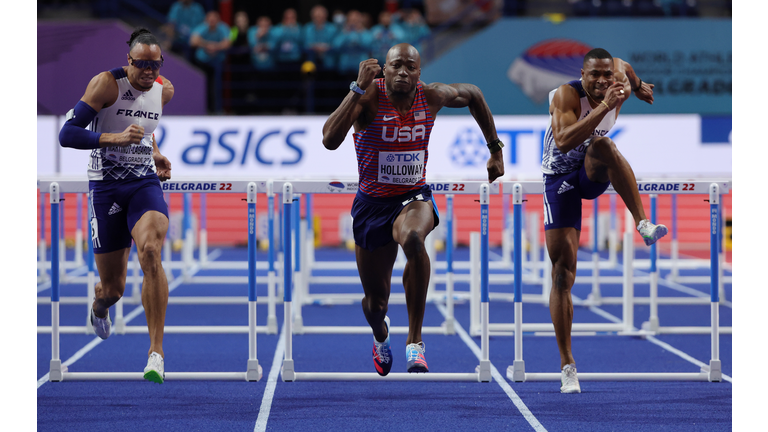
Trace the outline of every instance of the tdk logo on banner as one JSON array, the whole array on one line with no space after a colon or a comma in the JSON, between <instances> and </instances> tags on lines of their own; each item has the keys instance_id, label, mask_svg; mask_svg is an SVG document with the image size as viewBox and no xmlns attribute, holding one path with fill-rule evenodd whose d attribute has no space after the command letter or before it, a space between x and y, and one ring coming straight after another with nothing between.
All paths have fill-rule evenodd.
<instances>
[{"instance_id":1,"label":"tdk logo on banner","mask_svg":"<svg viewBox=\"0 0 768 432\"><path fill-rule=\"evenodd\" d=\"M462 167L485 166L489 157L489 152L484 137L478 128L468 128L459 132L449 150L451 159L454 165ZM518 137L528 135L538 143L537 162L541 162L546 129L537 128L504 129L499 128L496 133L506 146L500 151L504 151L505 164L517 164L518 146ZM613 140L624 130L620 127L616 127L606 135ZM598 131L605 136L607 131Z\"/></svg>"}]
</instances>

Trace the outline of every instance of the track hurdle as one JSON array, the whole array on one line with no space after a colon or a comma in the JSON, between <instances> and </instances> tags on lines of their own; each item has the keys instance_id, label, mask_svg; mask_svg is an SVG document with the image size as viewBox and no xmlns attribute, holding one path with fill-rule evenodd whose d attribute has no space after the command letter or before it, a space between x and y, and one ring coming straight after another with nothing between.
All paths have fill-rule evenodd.
<instances>
[{"instance_id":1,"label":"track hurdle","mask_svg":"<svg viewBox=\"0 0 768 432\"><path fill-rule=\"evenodd\" d=\"M641 194L652 190L658 193L696 193L709 192L711 230L710 247L711 258L710 271L711 313L711 357L709 366L696 373L579 373L580 380L589 381L708 381L713 382L722 380L721 365L719 357L719 308L718 285L719 265L718 248L720 193L729 191L729 181L706 182L645 181L637 183ZM514 324L515 354L514 363L507 368L507 378L513 381L558 381L561 377L561 373L526 373L523 357L523 336L522 295L518 295L515 304L515 320ZM632 279L631 253L633 232L629 231L624 233L625 270L624 276L625 280L623 302L623 334L631 333L633 329L633 313L634 299ZM527 184L520 182L512 182L512 188L515 210L522 204L523 193L543 193L543 183ZM522 280L515 280L515 294L521 294ZM520 235L520 231L516 225L515 234L516 243ZM516 269L521 258L516 254L515 259ZM616 193L611 186L607 193ZM573 330L579 330L577 324L573 324ZM651 299L653 305L653 289Z\"/></svg>"},{"instance_id":2,"label":"track hurdle","mask_svg":"<svg viewBox=\"0 0 768 432\"><path fill-rule=\"evenodd\" d=\"M296 299L293 303L293 315L292 332L299 334L306 333L369 334L370 328L366 326L304 326L301 316L301 305L312 303L341 302L348 303L360 300L360 294L314 294L309 291L309 284L326 283L359 283L359 276L311 276L309 270L307 252L294 249L290 267L286 260L288 253L285 247L287 240L283 240L285 274L295 267L293 284ZM299 199L298 195L325 193L344 193L349 194L357 192L358 185L357 181L333 182L315 180L291 181L293 195L292 203ZM440 182L428 182L434 194L479 194L484 182L474 181ZM291 234L297 239L294 243L303 249L311 243L306 238L306 225L298 223L297 205L289 208L294 212L291 225L286 232L283 226L284 234ZM453 334L453 311L450 307L446 320L439 326L426 326L421 329L424 334ZM390 296L390 304L405 304L405 295L397 293ZM392 326L391 331L396 334L406 334L408 330L407 326ZM347 262L343 267L338 266L339 263L330 263L326 266L320 266L321 262L316 262L319 268L348 268ZM499 194L499 183L489 184L489 194ZM272 183L274 188L283 189L283 185L290 182L283 180L276 180ZM262 181L258 184L260 194L268 190L268 181ZM428 296L428 301L435 300L438 294L433 292L432 296ZM283 204L283 225L287 223L285 217L286 208ZM392 282L402 283L402 279L393 276ZM356 271L356 263L350 262L353 267ZM434 251L427 250L434 258Z\"/></svg>"},{"instance_id":3,"label":"track hurdle","mask_svg":"<svg viewBox=\"0 0 768 432\"><path fill-rule=\"evenodd\" d=\"M299 291L299 287L293 287L295 273L288 271L292 267L291 258L291 231L293 212L294 183L284 181L281 185L283 193L283 247L285 252L284 293L284 316L285 352L281 372L282 380L286 382L299 381L372 381L376 380L391 381L466 381L491 382L491 374L489 351L488 314L488 210L491 186L484 182L479 185L481 211L482 243L481 250L481 279L483 303L482 311L484 326L481 351L481 360L474 373L429 373L425 374L391 373L383 377L376 373L330 372L297 372L292 355L292 321L293 310L292 287ZM318 182L295 182L300 191L316 190ZM390 333L407 333L407 327L390 327ZM325 334L334 327L323 327ZM362 333L370 333L370 327L362 327L368 331ZM311 327L305 326L304 331Z\"/></svg>"},{"instance_id":4,"label":"track hurdle","mask_svg":"<svg viewBox=\"0 0 768 432\"><path fill-rule=\"evenodd\" d=\"M587 299L573 304L584 306L598 306L602 304L622 304L622 323L573 323L573 330L581 332L617 332L622 335L633 335L640 336L656 334L656 332L673 333L693 333L708 334L711 327L652 327L651 320L640 329L633 329L633 304L683 304L702 305L708 302L706 298L700 297L634 297L634 283L665 284L670 284L658 278L658 275L635 276L634 244L633 240L635 229L632 217L627 210L623 245L622 276L600 276L599 283L623 283L623 296L603 296L600 291L600 285L593 276L577 276L575 283L592 284L593 288ZM655 195L662 194L703 194L711 182L706 181L651 180L637 182L641 194ZM547 276L551 271L551 265L545 251L544 268L545 275L542 285L542 295L530 294L523 294L520 301L548 304L551 282ZM520 181L518 182L504 182L504 194L512 194L514 184L521 184L526 193L543 193L543 185L540 181L530 182ZM494 323L490 325L492 334L497 335L512 335L515 329L511 323ZM554 331L552 324L524 323L523 331ZM608 262L592 260L593 261L579 261L579 265L590 265L594 276ZM726 193L730 190L730 181L720 180L714 182ZM731 333L731 327L719 327L720 333ZM652 214L655 214L656 199L652 199ZM616 194L615 190L610 186L605 194ZM658 190L662 186L665 190Z\"/></svg>"},{"instance_id":5,"label":"track hurdle","mask_svg":"<svg viewBox=\"0 0 768 432\"><path fill-rule=\"evenodd\" d=\"M255 211L257 187L255 182L237 181L226 183L232 185L229 189L221 192L236 193L246 193L248 206L248 236L249 250L248 295L249 325L245 329L249 336L249 354L245 372L166 372L165 380L216 380L239 381L259 381L262 376L262 369L257 360L256 321L256 262ZM51 382L68 381L143 380L143 372L69 372L60 360L60 335L62 328L59 323L60 282L59 277L59 225L52 222L51 298L52 318L52 355L49 378ZM83 192L88 190L88 180L72 180L42 179L37 181L40 188L50 190L51 217L53 221L58 220L60 209L60 193L65 192ZM239 326L165 326L165 333L227 333L242 332ZM198 190L220 183L213 181L170 181L163 183L163 188L170 192L182 192L189 189ZM148 333L147 326L137 326L133 332L131 326L123 326L123 333ZM214 188L206 192L219 192Z\"/></svg>"}]
</instances>

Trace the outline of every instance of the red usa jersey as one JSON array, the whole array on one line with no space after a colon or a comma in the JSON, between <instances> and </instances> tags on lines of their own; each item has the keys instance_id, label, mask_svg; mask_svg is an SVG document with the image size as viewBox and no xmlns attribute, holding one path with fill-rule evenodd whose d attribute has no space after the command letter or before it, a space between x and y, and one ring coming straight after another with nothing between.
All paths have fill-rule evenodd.
<instances>
[{"instance_id":1,"label":"red usa jersey","mask_svg":"<svg viewBox=\"0 0 768 432\"><path fill-rule=\"evenodd\" d=\"M428 106L421 81L418 83L414 102L409 112L404 117L395 109L387 96L384 79L377 79L373 82L378 86L378 113L366 129L353 134L358 162L359 180L359 192L375 197L388 197L401 195L413 190L420 189L425 183L429 138L434 122Z\"/></svg>"}]
</instances>

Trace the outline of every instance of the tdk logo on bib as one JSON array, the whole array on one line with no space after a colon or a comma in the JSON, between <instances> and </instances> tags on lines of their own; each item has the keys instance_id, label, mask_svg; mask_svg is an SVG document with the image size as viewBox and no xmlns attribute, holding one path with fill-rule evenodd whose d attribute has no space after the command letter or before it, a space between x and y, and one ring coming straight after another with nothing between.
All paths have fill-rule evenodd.
<instances>
[{"instance_id":1,"label":"tdk logo on bib","mask_svg":"<svg viewBox=\"0 0 768 432\"><path fill-rule=\"evenodd\" d=\"M425 151L417 152L379 152L379 159L378 182L390 184L411 185L415 185L423 178L424 170L423 159L424 161Z\"/></svg>"}]
</instances>

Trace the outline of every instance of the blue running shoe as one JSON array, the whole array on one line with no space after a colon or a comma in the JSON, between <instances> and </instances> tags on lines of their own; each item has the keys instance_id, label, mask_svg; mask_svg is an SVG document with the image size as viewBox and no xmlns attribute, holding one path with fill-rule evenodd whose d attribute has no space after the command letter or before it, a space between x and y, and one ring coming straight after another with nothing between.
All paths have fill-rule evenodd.
<instances>
[{"instance_id":1,"label":"blue running shoe","mask_svg":"<svg viewBox=\"0 0 768 432\"><path fill-rule=\"evenodd\" d=\"M658 240L667 234L668 230L666 226L661 224L657 225L653 224L647 219L641 221L638 226L637 229L644 241L647 246L651 246Z\"/></svg>"},{"instance_id":2,"label":"blue running shoe","mask_svg":"<svg viewBox=\"0 0 768 432\"><path fill-rule=\"evenodd\" d=\"M94 311L91 307L90 322L92 327L94 331L97 336L104 340L110 336L111 322L109 314L109 310L107 308L107 316L104 318L100 318L96 316Z\"/></svg>"},{"instance_id":3,"label":"blue running shoe","mask_svg":"<svg viewBox=\"0 0 768 432\"><path fill-rule=\"evenodd\" d=\"M390 345L390 335L389 337L390 319L386 316L384 320L388 334L384 342L378 342L374 335L373 357L374 363L377 373L381 376L385 376L390 372L392 364L392 353Z\"/></svg>"},{"instance_id":4,"label":"blue running shoe","mask_svg":"<svg viewBox=\"0 0 768 432\"><path fill-rule=\"evenodd\" d=\"M407 345L406 349L407 361L407 370L409 373L416 372L429 372L428 367L424 356L425 350L425 346L423 342L419 342L418 344L413 343Z\"/></svg>"}]
</instances>

